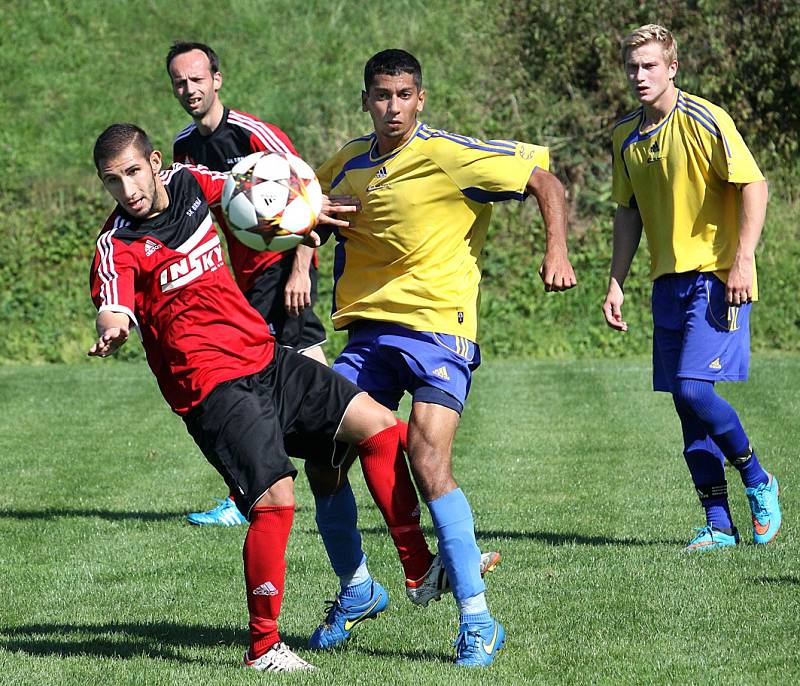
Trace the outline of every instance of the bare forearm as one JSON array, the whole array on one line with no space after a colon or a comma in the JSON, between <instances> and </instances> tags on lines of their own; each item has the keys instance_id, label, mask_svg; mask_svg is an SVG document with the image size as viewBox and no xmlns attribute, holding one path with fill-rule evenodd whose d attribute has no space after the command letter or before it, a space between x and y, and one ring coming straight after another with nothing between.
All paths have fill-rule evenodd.
<instances>
[{"instance_id":1,"label":"bare forearm","mask_svg":"<svg viewBox=\"0 0 800 686\"><path fill-rule=\"evenodd\" d=\"M766 180L743 185L741 192L742 196L740 222L740 232L737 250L737 259L743 259L752 260L761 235L764 223L768 198L768 188Z\"/></svg>"},{"instance_id":2,"label":"bare forearm","mask_svg":"<svg viewBox=\"0 0 800 686\"><path fill-rule=\"evenodd\" d=\"M574 287L577 282L573 268L569 261L567 243L567 212L564 188L558 179L548 172L538 169L531 174L526 187L528 192L534 195L544 219L546 231L546 241L544 258L538 271L546 291L563 291Z\"/></svg>"},{"instance_id":3,"label":"bare forearm","mask_svg":"<svg viewBox=\"0 0 800 686\"><path fill-rule=\"evenodd\" d=\"M99 312L96 321L96 328L98 336L102 337L111 328L128 329L130 320L127 314L126 314L106 310Z\"/></svg>"},{"instance_id":4,"label":"bare forearm","mask_svg":"<svg viewBox=\"0 0 800 686\"><path fill-rule=\"evenodd\" d=\"M314 253L314 248L306 245L300 244L295 249L295 254L293 268L294 272L304 273L308 272Z\"/></svg>"},{"instance_id":5,"label":"bare forearm","mask_svg":"<svg viewBox=\"0 0 800 686\"><path fill-rule=\"evenodd\" d=\"M622 287L630 269L634 257L640 243L642 230L642 221L638 210L619 206L615 215L613 233L613 246L610 273L610 279Z\"/></svg>"},{"instance_id":6,"label":"bare forearm","mask_svg":"<svg viewBox=\"0 0 800 686\"><path fill-rule=\"evenodd\" d=\"M567 253L567 212L565 192L562 184L556 177L548 172L537 170L530 178L527 187L528 192L534 195L536 199L544 220L546 232L546 239L545 252L556 252Z\"/></svg>"},{"instance_id":7,"label":"bare forearm","mask_svg":"<svg viewBox=\"0 0 800 686\"><path fill-rule=\"evenodd\" d=\"M127 314L109 311L103 311L98 313L96 321L97 339L88 351L88 356L107 357L113 354L126 342L129 332L130 320Z\"/></svg>"}]
</instances>

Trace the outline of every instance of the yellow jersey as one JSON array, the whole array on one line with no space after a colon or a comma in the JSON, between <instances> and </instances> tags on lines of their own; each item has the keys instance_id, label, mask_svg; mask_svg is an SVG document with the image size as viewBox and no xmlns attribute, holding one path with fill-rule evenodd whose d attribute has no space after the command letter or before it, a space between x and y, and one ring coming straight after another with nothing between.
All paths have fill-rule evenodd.
<instances>
[{"instance_id":1,"label":"yellow jersey","mask_svg":"<svg viewBox=\"0 0 800 686\"><path fill-rule=\"evenodd\" d=\"M333 230L337 241L334 262L334 292L332 321L337 330L361 320L391 321L414 330L451 334L476 341L481 255L494 201L511 199L524 200L529 175L538 167L549 170L549 150L544 147L506 140L483 140L454 134L417 123L412 136L402 147L379 156L375 133L351 141L316 171L325 194L358 196L361 206L360 212L341 216L350 222L350 228Z\"/></svg>"},{"instance_id":2,"label":"yellow jersey","mask_svg":"<svg viewBox=\"0 0 800 686\"><path fill-rule=\"evenodd\" d=\"M693 271L713 272L725 283L738 246L741 193L739 185L764 180L763 176L731 118L723 109L705 100L678 90L675 106L668 116L653 129L641 132L644 110L640 107L617 123L613 131L613 199L623 207L637 208L642 218L651 256L651 280L665 274ZM754 300L758 290L754 280Z\"/></svg>"}]
</instances>

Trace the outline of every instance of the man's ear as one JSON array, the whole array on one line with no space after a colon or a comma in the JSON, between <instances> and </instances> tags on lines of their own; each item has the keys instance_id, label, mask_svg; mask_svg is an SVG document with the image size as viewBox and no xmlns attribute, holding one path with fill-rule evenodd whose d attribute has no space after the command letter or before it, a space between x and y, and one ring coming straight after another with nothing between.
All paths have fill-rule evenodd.
<instances>
[{"instance_id":1,"label":"man's ear","mask_svg":"<svg viewBox=\"0 0 800 686\"><path fill-rule=\"evenodd\" d=\"M154 174L160 173L162 166L162 156L161 152L157 150L153 150L150 155L150 163Z\"/></svg>"}]
</instances>

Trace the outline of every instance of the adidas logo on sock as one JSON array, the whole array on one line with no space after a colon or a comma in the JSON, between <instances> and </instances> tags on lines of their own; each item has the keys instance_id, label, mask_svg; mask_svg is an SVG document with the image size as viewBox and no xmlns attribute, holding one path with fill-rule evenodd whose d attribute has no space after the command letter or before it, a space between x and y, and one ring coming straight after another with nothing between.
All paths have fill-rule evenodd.
<instances>
[{"instance_id":1,"label":"adidas logo on sock","mask_svg":"<svg viewBox=\"0 0 800 686\"><path fill-rule=\"evenodd\" d=\"M712 369L721 369L722 367L719 356L709 364L709 368Z\"/></svg>"},{"instance_id":2,"label":"adidas logo on sock","mask_svg":"<svg viewBox=\"0 0 800 686\"><path fill-rule=\"evenodd\" d=\"M274 596L279 593L278 589L269 581L266 581L253 590L252 595L270 596Z\"/></svg>"},{"instance_id":3,"label":"adidas logo on sock","mask_svg":"<svg viewBox=\"0 0 800 686\"><path fill-rule=\"evenodd\" d=\"M432 373L440 378L444 379L449 381L450 379L449 375L445 366L442 366L432 371Z\"/></svg>"}]
</instances>

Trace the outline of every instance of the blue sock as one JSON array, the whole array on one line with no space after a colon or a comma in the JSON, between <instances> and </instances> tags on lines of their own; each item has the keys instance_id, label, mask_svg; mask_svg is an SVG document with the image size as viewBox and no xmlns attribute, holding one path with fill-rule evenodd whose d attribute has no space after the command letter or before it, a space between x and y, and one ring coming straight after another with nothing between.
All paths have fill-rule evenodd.
<instances>
[{"instance_id":1,"label":"blue sock","mask_svg":"<svg viewBox=\"0 0 800 686\"><path fill-rule=\"evenodd\" d=\"M361 544L361 536L357 526L357 508L352 490L348 481L338 492L328 496L315 497L316 509L316 522L334 572L340 579L352 577L358 570L365 558Z\"/></svg>"},{"instance_id":2,"label":"blue sock","mask_svg":"<svg viewBox=\"0 0 800 686\"><path fill-rule=\"evenodd\" d=\"M456 602L485 592L485 586L480 575L480 552L475 539L473 518L468 502L461 489L458 488L428 503L438 541L439 549Z\"/></svg>"},{"instance_id":3,"label":"blue sock","mask_svg":"<svg viewBox=\"0 0 800 686\"><path fill-rule=\"evenodd\" d=\"M488 609L484 592L477 595L457 602L460 613L460 624L476 625L475 624L489 625L492 619Z\"/></svg>"},{"instance_id":4,"label":"blue sock","mask_svg":"<svg viewBox=\"0 0 800 686\"><path fill-rule=\"evenodd\" d=\"M345 600L353 600L366 599L370 597L372 591L373 581L369 575L367 579L359 582L353 582L348 585L343 585L339 594L340 599Z\"/></svg>"},{"instance_id":5,"label":"blue sock","mask_svg":"<svg viewBox=\"0 0 800 686\"><path fill-rule=\"evenodd\" d=\"M733 528L728 502L724 466L725 459L716 443L708 436L704 424L677 397L673 396L676 410L681 421L684 441L684 456L706 517L706 524L718 529L729 529Z\"/></svg>"},{"instance_id":6,"label":"blue sock","mask_svg":"<svg viewBox=\"0 0 800 686\"><path fill-rule=\"evenodd\" d=\"M753 487L767 482L769 477L750 448L750 443L737 414L730 404L715 392L713 382L693 379L683 379L679 381L678 392L683 401L705 426L708 434L712 436L724 455L739 472L745 487Z\"/></svg>"}]
</instances>

